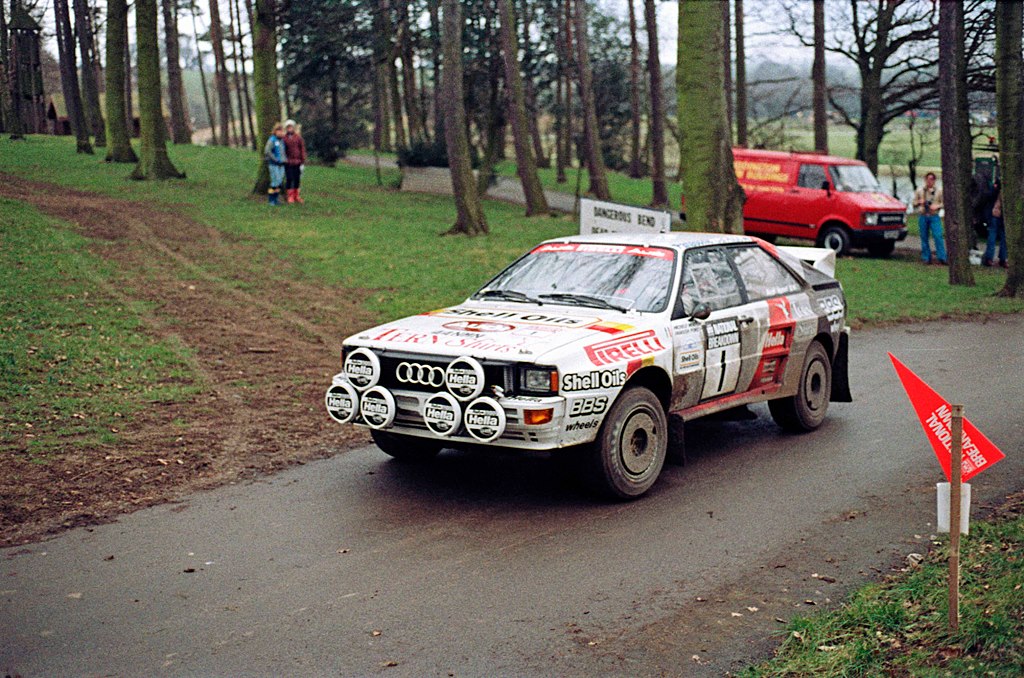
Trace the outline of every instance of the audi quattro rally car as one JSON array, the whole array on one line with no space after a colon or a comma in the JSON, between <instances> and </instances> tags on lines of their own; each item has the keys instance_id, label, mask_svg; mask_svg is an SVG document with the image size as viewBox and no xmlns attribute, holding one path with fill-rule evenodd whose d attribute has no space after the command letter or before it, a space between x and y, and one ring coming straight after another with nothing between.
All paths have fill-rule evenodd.
<instances>
[{"instance_id":1,"label":"audi quattro rally car","mask_svg":"<svg viewBox=\"0 0 1024 678\"><path fill-rule=\"evenodd\" d=\"M822 424L830 401L850 401L847 377L848 333L844 293L837 279L790 254L797 251L813 261L821 249L779 248L750 236L668 233L657 235L606 234L568 237L544 242L517 260L462 304L399 320L358 333L343 342L342 366L325 395L328 414L337 421L369 427L375 442L385 453L400 459L427 459L446 447L491 446L537 450L576 449L585 475L603 492L617 498L638 497L649 489L662 471L669 440L667 413L691 419L754 402L767 401L773 419L786 430L810 431Z\"/></svg>"}]
</instances>

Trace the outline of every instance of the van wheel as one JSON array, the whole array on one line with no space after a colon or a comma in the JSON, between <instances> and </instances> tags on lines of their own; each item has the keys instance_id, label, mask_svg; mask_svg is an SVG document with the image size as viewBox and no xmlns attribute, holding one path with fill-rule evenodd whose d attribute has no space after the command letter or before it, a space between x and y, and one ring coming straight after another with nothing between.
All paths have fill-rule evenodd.
<instances>
[{"instance_id":1,"label":"van wheel","mask_svg":"<svg viewBox=\"0 0 1024 678\"><path fill-rule=\"evenodd\" d=\"M409 462L424 462L433 459L441 450L443 446L439 442L429 439L377 430L371 430L371 435L375 444L386 454L400 461Z\"/></svg>"},{"instance_id":2,"label":"van wheel","mask_svg":"<svg viewBox=\"0 0 1024 678\"><path fill-rule=\"evenodd\" d=\"M851 246L851 239L849 234L845 227L837 224L831 224L824 227L821 232L818 239L818 245L836 251L837 256L848 254Z\"/></svg>"},{"instance_id":3,"label":"van wheel","mask_svg":"<svg viewBox=\"0 0 1024 678\"><path fill-rule=\"evenodd\" d=\"M886 242L870 243L867 248L869 253L873 256L882 258L890 256L895 248L895 242L891 241L884 241Z\"/></svg>"},{"instance_id":4,"label":"van wheel","mask_svg":"<svg viewBox=\"0 0 1024 678\"><path fill-rule=\"evenodd\" d=\"M801 372L798 390L795 396L768 401L768 405L772 418L783 429L793 432L805 432L817 429L825 419L831 395L832 370L829 356L823 345L818 341L813 341L808 350Z\"/></svg>"},{"instance_id":5,"label":"van wheel","mask_svg":"<svg viewBox=\"0 0 1024 678\"><path fill-rule=\"evenodd\" d=\"M585 466L587 480L600 493L615 499L634 499L646 493L660 475L666 459L669 435L667 416L658 398L648 389L641 387L627 388L615 402L605 419L596 440L591 444Z\"/></svg>"}]
</instances>

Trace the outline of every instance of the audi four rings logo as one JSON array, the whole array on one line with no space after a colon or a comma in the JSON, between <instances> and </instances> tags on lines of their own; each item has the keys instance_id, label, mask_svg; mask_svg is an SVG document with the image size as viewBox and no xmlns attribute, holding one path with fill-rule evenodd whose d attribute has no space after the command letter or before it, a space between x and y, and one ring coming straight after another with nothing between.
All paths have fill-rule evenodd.
<instances>
[{"instance_id":1,"label":"audi four rings logo","mask_svg":"<svg viewBox=\"0 0 1024 678\"><path fill-rule=\"evenodd\" d=\"M416 384L435 388L439 388L445 384L445 369L441 367L415 363L403 362L396 367L396 378L400 383L411 384Z\"/></svg>"}]
</instances>

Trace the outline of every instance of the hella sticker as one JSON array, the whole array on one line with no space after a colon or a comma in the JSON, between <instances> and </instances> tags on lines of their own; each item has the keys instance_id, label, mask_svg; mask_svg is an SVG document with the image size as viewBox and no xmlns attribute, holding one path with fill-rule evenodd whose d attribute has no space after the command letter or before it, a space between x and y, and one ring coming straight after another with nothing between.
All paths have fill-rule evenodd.
<instances>
[{"instance_id":1,"label":"hella sticker","mask_svg":"<svg viewBox=\"0 0 1024 678\"><path fill-rule=\"evenodd\" d=\"M462 409L458 400L448 393L438 393L433 395L424 402L422 412L425 425L432 432L444 437L450 436L457 432L461 424L462 414Z\"/></svg>"}]
</instances>

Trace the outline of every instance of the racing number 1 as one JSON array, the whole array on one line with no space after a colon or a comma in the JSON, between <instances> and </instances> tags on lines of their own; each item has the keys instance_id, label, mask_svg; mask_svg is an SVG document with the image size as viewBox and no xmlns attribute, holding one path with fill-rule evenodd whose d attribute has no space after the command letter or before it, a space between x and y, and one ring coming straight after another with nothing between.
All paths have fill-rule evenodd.
<instances>
[{"instance_id":1,"label":"racing number 1","mask_svg":"<svg viewBox=\"0 0 1024 678\"><path fill-rule=\"evenodd\" d=\"M702 400L733 392L737 385L740 369L740 344L734 344L708 350L706 354L706 369L704 385L701 397Z\"/></svg>"}]
</instances>

